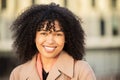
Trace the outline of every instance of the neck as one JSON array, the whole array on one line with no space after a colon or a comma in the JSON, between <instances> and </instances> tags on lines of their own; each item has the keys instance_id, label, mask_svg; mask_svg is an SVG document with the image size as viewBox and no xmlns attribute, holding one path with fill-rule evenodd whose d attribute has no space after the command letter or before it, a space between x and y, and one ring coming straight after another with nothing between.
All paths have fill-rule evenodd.
<instances>
[{"instance_id":1,"label":"neck","mask_svg":"<svg viewBox=\"0 0 120 80\"><path fill-rule=\"evenodd\" d=\"M57 60L57 56L56 58L46 58L41 56L41 61L43 68L46 72L49 72L56 61Z\"/></svg>"}]
</instances>

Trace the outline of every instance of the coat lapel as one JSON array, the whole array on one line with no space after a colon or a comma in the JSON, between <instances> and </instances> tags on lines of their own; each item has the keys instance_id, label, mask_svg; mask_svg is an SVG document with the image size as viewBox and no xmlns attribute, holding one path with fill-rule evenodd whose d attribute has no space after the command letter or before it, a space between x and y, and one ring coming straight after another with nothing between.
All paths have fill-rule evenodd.
<instances>
[{"instance_id":1,"label":"coat lapel","mask_svg":"<svg viewBox=\"0 0 120 80\"><path fill-rule=\"evenodd\" d=\"M67 54L67 53L63 51L62 53L61 51L60 57L59 55L58 59L49 73L48 78L47 76L47 80L56 80L58 78L62 77L63 73L64 74L71 78L73 77L73 69L74 61L72 57Z\"/></svg>"},{"instance_id":2,"label":"coat lapel","mask_svg":"<svg viewBox=\"0 0 120 80\"><path fill-rule=\"evenodd\" d=\"M56 78L60 76L61 73L59 72L57 68L52 69L49 73L48 78L47 76L47 80L56 80Z\"/></svg>"},{"instance_id":3,"label":"coat lapel","mask_svg":"<svg viewBox=\"0 0 120 80\"><path fill-rule=\"evenodd\" d=\"M24 77L25 75L25 79L22 80L40 80L36 67L36 56L37 58L36 54L31 61L26 65L26 68L23 68L26 70L23 70L25 74Z\"/></svg>"}]
</instances>

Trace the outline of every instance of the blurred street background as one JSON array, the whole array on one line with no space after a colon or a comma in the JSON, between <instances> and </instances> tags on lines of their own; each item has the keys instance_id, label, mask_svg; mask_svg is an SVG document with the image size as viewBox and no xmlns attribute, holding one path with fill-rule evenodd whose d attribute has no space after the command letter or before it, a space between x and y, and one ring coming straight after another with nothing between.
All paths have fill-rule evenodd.
<instances>
[{"instance_id":1,"label":"blurred street background","mask_svg":"<svg viewBox=\"0 0 120 80\"><path fill-rule=\"evenodd\" d=\"M10 30L10 26L12 23L21 12L22 12L28 7L34 4L47 4L53 2L54 2L60 5L61 6L67 7L69 9L78 16L82 19L82 26L85 31L86 35L86 54L85 58L91 66L94 71L97 78L97 80L120 80L120 0L0 0L0 80L9 80L9 77L11 70L19 64L19 62L13 50L12 49L12 44L13 40L12 37L12 33Z\"/></svg>"}]
</instances>

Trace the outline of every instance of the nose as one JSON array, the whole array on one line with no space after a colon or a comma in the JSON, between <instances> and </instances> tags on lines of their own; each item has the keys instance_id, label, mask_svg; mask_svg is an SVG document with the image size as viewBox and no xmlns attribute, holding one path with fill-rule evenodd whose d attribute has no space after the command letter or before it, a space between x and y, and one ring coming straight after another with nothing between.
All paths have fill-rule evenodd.
<instances>
[{"instance_id":1,"label":"nose","mask_svg":"<svg viewBox=\"0 0 120 80\"><path fill-rule=\"evenodd\" d=\"M46 39L46 43L51 44L53 44L55 42L54 37L52 34L49 34Z\"/></svg>"}]
</instances>

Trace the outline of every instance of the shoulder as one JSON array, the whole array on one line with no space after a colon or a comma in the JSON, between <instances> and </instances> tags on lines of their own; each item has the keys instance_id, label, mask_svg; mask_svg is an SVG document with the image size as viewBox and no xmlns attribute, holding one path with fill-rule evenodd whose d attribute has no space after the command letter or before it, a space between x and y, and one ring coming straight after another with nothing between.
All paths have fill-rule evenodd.
<instances>
[{"instance_id":1,"label":"shoulder","mask_svg":"<svg viewBox=\"0 0 120 80\"><path fill-rule=\"evenodd\" d=\"M17 66L18 67L14 68L10 75L10 80L18 80L18 79L27 77L29 74L29 73L33 72L32 71L35 67L36 60L36 56L37 55L33 56L33 58L25 63Z\"/></svg>"},{"instance_id":2,"label":"shoulder","mask_svg":"<svg viewBox=\"0 0 120 80\"><path fill-rule=\"evenodd\" d=\"M37 55L33 56L33 58L25 63L22 64L17 66L16 69L15 67L11 73L11 75L16 74L14 75L22 73L29 70L29 71L34 67L35 67L36 60L36 56Z\"/></svg>"},{"instance_id":3,"label":"shoulder","mask_svg":"<svg viewBox=\"0 0 120 80\"><path fill-rule=\"evenodd\" d=\"M91 68L89 64L88 63L88 62L81 60L75 60L75 66L81 68Z\"/></svg>"},{"instance_id":4,"label":"shoulder","mask_svg":"<svg viewBox=\"0 0 120 80\"><path fill-rule=\"evenodd\" d=\"M10 80L19 80L17 79L21 80L19 79L22 78L22 80L26 78L31 72L32 74L33 69L35 69L36 60L36 56L37 55L33 56L33 58L25 63L20 65L13 69L13 70L10 75Z\"/></svg>"},{"instance_id":5,"label":"shoulder","mask_svg":"<svg viewBox=\"0 0 120 80\"><path fill-rule=\"evenodd\" d=\"M19 76L21 72L21 70L23 66L24 65L20 65L18 66L12 70L12 71L10 75L10 80L15 80L19 79Z\"/></svg>"},{"instance_id":6,"label":"shoulder","mask_svg":"<svg viewBox=\"0 0 120 80\"><path fill-rule=\"evenodd\" d=\"M89 66L88 62L81 60L75 60L75 65L74 63L75 69L78 69L76 70L82 72L84 71L82 70L87 71L89 72L91 69L90 64Z\"/></svg>"},{"instance_id":7,"label":"shoulder","mask_svg":"<svg viewBox=\"0 0 120 80\"><path fill-rule=\"evenodd\" d=\"M12 72L19 72L26 68L30 63L30 61L27 62L23 64L21 64L14 68Z\"/></svg>"},{"instance_id":8,"label":"shoulder","mask_svg":"<svg viewBox=\"0 0 120 80\"><path fill-rule=\"evenodd\" d=\"M18 79L21 73L25 70L27 66L30 62L26 62L26 63L19 65L13 69L10 75L10 80L13 80ZM13 79L13 78L14 78L15 79Z\"/></svg>"},{"instance_id":9,"label":"shoulder","mask_svg":"<svg viewBox=\"0 0 120 80\"><path fill-rule=\"evenodd\" d=\"M81 60L75 60L75 66L74 64L75 69L74 70L76 74L79 74L77 75L80 79L85 80L96 80L95 77L94 71L92 69L88 63L88 62Z\"/></svg>"}]
</instances>

